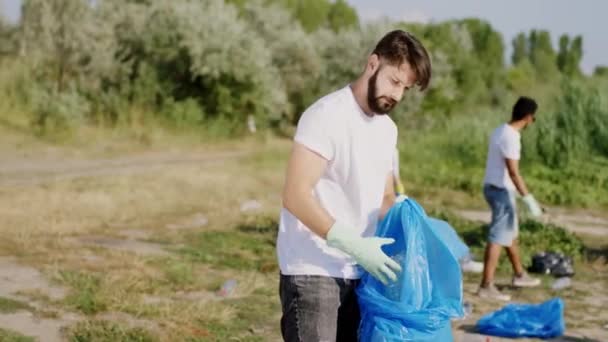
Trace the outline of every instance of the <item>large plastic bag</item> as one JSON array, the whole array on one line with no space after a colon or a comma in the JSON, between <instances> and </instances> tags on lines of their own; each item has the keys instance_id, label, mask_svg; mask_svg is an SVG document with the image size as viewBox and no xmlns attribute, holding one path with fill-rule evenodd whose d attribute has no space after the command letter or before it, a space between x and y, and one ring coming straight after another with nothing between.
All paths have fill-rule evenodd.
<instances>
[{"instance_id":1,"label":"large plastic bag","mask_svg":"<svg viewBox=\"0 0 608 342\"><path fill-rule=\"evenodd\" d=\"M486 315L480 318L476 326L478 331L484 334L505 337L520 337L553 338L563 335L565 329L565 325L563 313L564 305L563 301L559 298L555 298L540 304L509 304L497 311Z\"/></svg>"},{"instance_id":2,"label":"large plastic bag","mask_svg":"<svg viewBox=\"0 0 608 342\"><path fill-rule=\"evenodd\" d=\"M470 252L468 246L463 242L451 225L450 225L445 221L430 217L428 217L427 221L432 229L434 229L438 236L446 245L450 251L458 261L470 256Z\"/></svg>"},{"instance_id":3,"label":"large plastic bag","mask_svg":"<svg viewBox=\"0 0 608 342\"><path fill-rule=\"evenodd\" d=\"M540 273L551 274L557 277L572 277L574 274L573 263L572 258L561 253L551 252L543 252L535 254L532 258L532 264L527 270L533 273Z\"/></svg>"},{"instance_id":4,"label":"large plastic bag","mask_svg":"<svg viewBox=\"0 0 608 342\"><path fill-rule=\"evenodd\" d=\"M384 252L398 262L403 270L397 282L386 286L368 274L364 274L357 291L362 318L359 333L359 341L452 341L452 337L450 319L463 316L462 299L462 281L460 268L457 260L431 226L434 221L430 221L422 208L412 198L393 206L379 226L375 236L395 238L395 243L383 247Z\"/></svg>"}]
</instances>

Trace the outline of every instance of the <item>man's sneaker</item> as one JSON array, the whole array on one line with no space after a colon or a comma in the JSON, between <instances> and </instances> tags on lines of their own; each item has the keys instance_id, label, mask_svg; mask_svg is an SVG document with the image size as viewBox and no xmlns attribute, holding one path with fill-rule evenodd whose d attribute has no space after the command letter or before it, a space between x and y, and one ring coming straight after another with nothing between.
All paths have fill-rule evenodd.
<instances>
[{"instance_id":1,"label":"man's sneaker","mask_svg":"<svg viewBox=\"0 0 608 342\"><path fill-rule=\"evenodd\" d=\"M480 298L497 300L502 301L508 301L511 299L510 295L504 294L499 291L495 286L496 285L492 284L485 287L480 287L477 292L477 294Z\"/></svg>"},{"instance_id":2,"label":"man's sneaker","mask_svg":"<svg viewBox=\"0 0 608 342\"><path fill-rule=\"evenodd\" d=\"M512 285L516 287L535 287L540 285L542 281L538 278L530 277L527 273L523 272L521 276L514 276L512 280Z\"/></svg>"},{"instance_id":3,"label":"man's sneaker","mask_svg":"<svg viewBox=\"0 0 608 342\"><path fill-rule=\"evenodd\" d=\"M483 271L484 265L483 263L472 260L468 259L470 260L463 261L459 264L461 264L461 268L463 272L478 273L482 273Z\"/></svg>"}]
</instances>

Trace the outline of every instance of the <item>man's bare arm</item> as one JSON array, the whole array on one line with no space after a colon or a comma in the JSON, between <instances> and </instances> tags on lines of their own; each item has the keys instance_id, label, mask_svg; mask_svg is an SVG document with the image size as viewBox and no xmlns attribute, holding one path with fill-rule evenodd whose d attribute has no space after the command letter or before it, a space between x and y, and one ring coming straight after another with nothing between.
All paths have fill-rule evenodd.
<instances>
[{"instance_id":1,"label":"man's bare arm","mask_svg":"<svg viewBox=\"0 0 608 342\"><path fill-rule=\"evenodd\" d=\"M313 189L327 167L328 161L316 153L296 142L292 150L287 169L285 184L282 197L283 206L307 227L324 239L335 221L313 195Z\"/></svg>"},{"instance_id":2,"label":"man's bare arm","mask_svg":"<svg viewBox=\"0 0 608 342\"><path fill-rule=\"evenodd\" d=\"M510 177L521 196L526 196L529 192L522 176L519 171L519 161L512 159L505 159L506 164L508 171Z\"/></svg>"},{"instance_id":3,"label":"man's bare arm","mask_svg":"<svg viewBox=\"0 0 608 342\"><path fill-rule=\"evenodd\" d=\"M393 173L392 172L387 175L382 205L380 210L379 219L380 221L384 218L386 214L394 204L396 199L395 193L394 180Z\"/></svg>"}]
</instances>

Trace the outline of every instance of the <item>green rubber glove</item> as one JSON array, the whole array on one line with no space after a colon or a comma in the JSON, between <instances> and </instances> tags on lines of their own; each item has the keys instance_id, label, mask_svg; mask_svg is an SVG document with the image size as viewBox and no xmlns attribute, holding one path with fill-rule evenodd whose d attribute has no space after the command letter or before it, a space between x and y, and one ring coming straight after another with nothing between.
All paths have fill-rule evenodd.
<instances>
[{"instance_id":1,"label":"green rubber glove","mask_svg":"<svg viewBox=\"0 0 608 342\"><path fill-rule=\"evenodd\" d=\"M389 280L393 281L397 281L397 273L401 273L401 268L399 264L390 258L382 251L381 246L394 243L394 239L390 238L368 237L357 236L349 226L336 221L327 234L327 242L329 246L336 248L348 254L362 267L373 276L384 284L388 284Z\"/></svg>"},{"instance_id":2,"label":"green rubber glove","mask_svg":"<svg viewBox=\"0 0 608 342\"><path fill-rule=\"evenodd\" d=\"M527 206L532 216L536 217L540 217L542 214L542 210L540 206L532 194L528 193L527 195L522 197L522 199Z\"/></svg>"}]
</instances>

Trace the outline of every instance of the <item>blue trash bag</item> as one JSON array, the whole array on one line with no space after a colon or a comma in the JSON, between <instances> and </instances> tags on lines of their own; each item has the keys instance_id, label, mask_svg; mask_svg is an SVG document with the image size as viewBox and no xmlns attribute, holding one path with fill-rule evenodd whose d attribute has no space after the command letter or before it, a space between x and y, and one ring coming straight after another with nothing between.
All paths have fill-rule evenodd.
<instances>
[{"instance_id":1,"label":"blue trash bag","mask_svg":"<svg viewBox=\"0 0 608 342\"><path fill-rule=\"evenodd\" d=\"M431 228L435 230L438 236L446 245L450 251L454 256L458 260L462 260L470 256L470 252L468 246L462 241L454 229L450 224L445 221L430 217L428 217L427 220Z\"/></svg>"},{"instance_id":2,"label":"blue trash bag","mask_svg":"<svg viewBox=\"0 0 608 342\"><path fill-rule=\"evenodd\" d=\"M450 319L463 316L462 297L462 281L459 263L446 245L431 226L434 221L429 221L425 212L415 200L409 199L393 206L378 227L376 236L395 238L395 243L383 247L384 252L398 262L403 270L397 281L386 286L365 272L357 289L359 305L361 310L361 322L359 330L359 341L452 341L452 336Z\"/></svg>"},{"instance_id":3,"label":"blue trash bag","mask_svg":"<svg viewBox=\"0 0 608 342\"><path fill-rule=\"evenodd\" d=\"M564 308L564 304L561 298L554 298L540 304L508 304L499 310L481 317L476 325L477 330L483 334L504 337L521 337L546 338L552 338L562 336L565 330L565 324L563 312Z\"/></svg>"}]
</instances>

